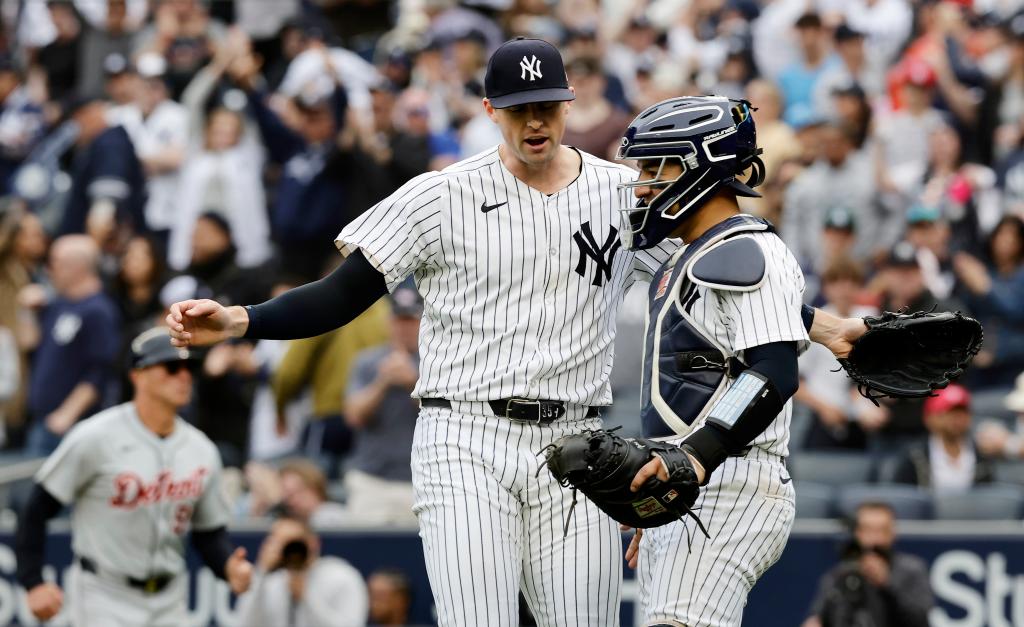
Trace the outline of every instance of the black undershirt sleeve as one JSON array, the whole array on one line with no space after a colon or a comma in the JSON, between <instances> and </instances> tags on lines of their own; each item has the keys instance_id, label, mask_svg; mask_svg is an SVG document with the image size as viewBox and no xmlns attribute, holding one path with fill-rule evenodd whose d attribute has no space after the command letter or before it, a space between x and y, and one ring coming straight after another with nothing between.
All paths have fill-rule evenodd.
<instances>
[{"instance_id":1,"label":"black undershirt sleeve","mask_svg":"<svg viewBox=\"0 0 1024 627\"><path fill-rule=\"evenodd\" d=\"M225 566L234 549L230 541L226 528L222 526L215 529L202 531L193 531L191 535L191 543L199 554L203 562L218 578L226 579Z\"/></svg>"},{"instance_id":2,"label":"black undershirt sleeve","mask_svg":"<svg viewBox=\"0 0 1024 627\"><path fill-rule=\"evenodd\" d=\"M808 305L804 304L801 309L801 317L806 330L809 332L813 323L815 312L815 308Z\"/></svg>"},{"instance_id":3,"label":"black undershirt sleeve","mask_svg":"<svg viewBox=\"0 0 1024 627\"><path fill-rule=\"evenodd\" d=\"M17 565L17 581L28 591L43 582L42 571L48 520L56 516L63 509L64 505L39 484L35 484L33 489L19 519L15 540L15 550Z\"/></svg>"},{"instance_id":4,"label":"black undershirt sleeve","mask_svg":"<svg viewBox=\"0 0 1024 627\"><path fill-rule=\"evenodd\" d=\"M361 250L356 250L342 264L326 277L317 281L291 290L259 305L247 306L249 321L244 337L256 339L298 339L316 336L343 326L354 319L388 292L384 276L367 261Z\"/></svg>"}]
</instances>

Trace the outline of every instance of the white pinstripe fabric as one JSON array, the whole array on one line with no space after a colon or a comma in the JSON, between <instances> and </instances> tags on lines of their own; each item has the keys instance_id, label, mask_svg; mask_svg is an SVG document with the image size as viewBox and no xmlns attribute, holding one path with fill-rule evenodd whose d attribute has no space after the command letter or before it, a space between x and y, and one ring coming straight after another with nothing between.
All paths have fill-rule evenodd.
<instances>
[{"instance_id":1,"label":"white pinstripe fabric","mask_svg":"<svg viewBox=\"0 0 1024 627\"><path fill-rule=\"evenodd\" d=\"M560 436L600 426L600 418L582 419L582 409L573 411L575 415L544 426L525 424L491 416L439 408L422 408L417 424L412 453L415 507L440 626L475 626L514 627L518 625L518 592L521 587L540 627L609 627L618 626L622 570L621 539L617 524L580 495L565 540L562 535L572 493L558 484L542 464L538 451Z\"/></svg>"},{"instance_id":2,"label":"white pinstripe fabric","mask_svg":"<svg viewBox=\"0 0 1024 627\"><path fill-rule=\"evenodd\" d=\"M669 256L673 243L635 253L617 245L621 209L633 202L619 184L636 178L633 170L583 153L579 178L550 196L521 183L502 164L496 147L442 170L417 176L343 229L335 242L344 255L360 248L392 288L412 273L425 303L419 342L421 366L413 397L449 399L455 410L424 409L418 420L413 455L413 484L429 574L442 625L515 625L520 584L541 625L617 625L622 563L617 526L587 502L577 505L568 540L560 539L571 493L554 483L546 469L537 476L539 450L560 435L599 425L599 420L567 420L551 426L528 426L497 418L480 402L511 397L558 400L574 404L577 419L588 405L609 405L616 314L626 291L637 278L649 277Z\"/></svg>"},{"instance_id":3,"label":"white pinstripe fabric","mask_svg":"<svg viewBox=\"0 0 1024 627\"><path fill-rule=\"evenodd\" d=\"M697 326L733 355L741 357L745 349L774 342L796 341L802 353L810 343L800 315L805 285L803 275L795 258L782 241L774 233L754 233L749 236L760 244L765 257L767 277L759 289L748 292L732 292L695 285L698 296L689 311ZM788 401L774 421L750 444L781 457L788 455L792 401ZM703 420L694 425L695 429L703 424Z\"/></svg>"},{"instance_id":4,"label":"white pinstripe fabric","mask_svg":"<svg viewBox=\"0 0 1024 627\"><path fill-rule=\"evenodd\" d=\"M615 246L607 279L595 275L600 271L593 259L584 256L574 238L586 223L598 247L617 241L621 208L631 204L628 192L617 186L636 177L634 170L583 153L580 177L558 192L548 196L516 179L502 164L496 147L440 171L419 175L345 227L335 242L344 255L361 248L371 263L383 273L391 289L412 273L426 304L420 332L421 375L412 396L478 401L512 397L541 398L590 405L611 404L610 376L617 310L626 291L638 277L649 278L676 246L668 242L652 250L635 252ZM483 212L481 205L499 205L493 209Z\"/></svg>"},{"instance_id":5,"label":"white pinstripe fabric","mask_svg":"<svg viewBox=\"0 0 1024 627\"><path fill-rule=\"evenodd\" d=\"M696 504L698 512L710 535L707 539L692 521L675 523L645 531L641 542L637 573L645 624L676 620L690 627L740 627L748 593L758 579L781 555L791 530L795 514L794 490L791 482L781 483L788 475L780 458L756 448L745 458L730 458L717 470ZM693 548L688 550L687 526Z\"/></svg>"}]
</instances>

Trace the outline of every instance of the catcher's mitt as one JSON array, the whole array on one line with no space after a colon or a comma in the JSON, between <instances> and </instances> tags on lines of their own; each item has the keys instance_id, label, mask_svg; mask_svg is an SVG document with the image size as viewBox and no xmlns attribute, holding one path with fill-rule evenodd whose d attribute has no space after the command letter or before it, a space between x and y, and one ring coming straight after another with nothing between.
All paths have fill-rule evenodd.
<instances>
[{"instance_id":1,"label":"catcher's mitt","mask_svg":"<svg viewBox=\"0 0 1024 627\"><path fill-rule=\"evenodd\" d=\"M917 312L912 314L885 312L881 315L864 317L868 330L854 345L848 357L838 361L857 385L859 392L877 404L876 398L884 396L911 398L931 396L934 389L943 388L961 375L973 356L980 350L984 333L979 322L958 312Z\"/></svg>"},{"instance_id":2,"label":"catcher's mitt","mask_svg":"<svg viewBox=\"0 0 1024 627\"><path fill-rule=\"evenodd\" d=\"M685 515L692 516L706 535L706 531L691 509L699 494L697 475L690 460L682 448L669 444L642 439L625 439L608 430L595 430L564 436L545 448L546 464L551 473L563 486L573 488L575 506L575 490L581 491L595 504L616 521L635 528L648 528L661 526L680 519ZM636 492L630 491L630 485L640 469L651 460L654 452L663 458L670 479L665 483L656 477L650 479ZM567 533L569 521L567 517L565 529Z\"/></svg>"}]
</instances>

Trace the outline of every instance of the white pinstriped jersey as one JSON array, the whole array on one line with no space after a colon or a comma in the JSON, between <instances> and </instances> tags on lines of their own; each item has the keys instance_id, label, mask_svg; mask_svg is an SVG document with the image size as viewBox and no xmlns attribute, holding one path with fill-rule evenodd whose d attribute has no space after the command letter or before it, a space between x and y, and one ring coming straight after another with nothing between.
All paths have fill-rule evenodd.
<instances>
[{"instance_id":1,"label":"white pinstriped jersey","mask_svg":"<svg viewBox=\"0 0 1024 627\"><path fill-rule=\"evenodd\" d=\"M800 315L805 282L802 272L794 256L777 235L767 232L753 232L747 235L760 245L765 259L765 279L759 288L747 292L719 290L691 282L679 299L684 301L694 324L725 353L743 360L743 350L756 346L776 342L796 341L801 354L809 346L810 341ZM792 412L791 398L773 422L752 441L751 445L783 457L788 456L789 429ZM694 429L702 425L708 414L706 410L698 423L693 425ZM710 408L723 394L719 394L709 404Z\"/></svg>"},{"instance_id":2,"label":"white pinstriped jersey","mask_svg":"<svg viewBox=\"0 0 1024 627\"><path fill-rule=\"evenodd\" d=\"M440 171L420 174L344 228L335 242L345 256L358 248L385 277L390 290L411 273L426 304L420 332L421 375L412 395L471 401L516 397L551 399L586 405L606 405L612 401L609 383L617 310L626 291L639 276L649 278L675 248L669 242L645 252L622 249L619 238L620 210L633 204L628 192L617 185L637 178L634 170L583 153L580 177L561 190L548 196L516 179L500 161L497 146Z\"/></svg>"}]
</instances>

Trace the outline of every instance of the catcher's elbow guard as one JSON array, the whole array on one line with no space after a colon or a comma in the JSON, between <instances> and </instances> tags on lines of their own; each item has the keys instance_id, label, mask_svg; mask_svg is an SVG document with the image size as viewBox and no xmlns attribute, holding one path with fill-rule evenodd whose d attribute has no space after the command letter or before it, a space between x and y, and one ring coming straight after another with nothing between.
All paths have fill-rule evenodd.
<instances>
[{"instance_id":1,"label":"catcher's elbow guard","mask_svg":"<svg viewBox=\"0 0 1024 627\"><path fill-rule=\"evenodd\" d=\"M690 446L706 471L705 479L730 455L738 453L771 424L785 404L771 380L755 370L747 370L740 375L726 393L716 402L708 416L705 425L685 440L684 445Z\"/></svg>"}]
</instances>

